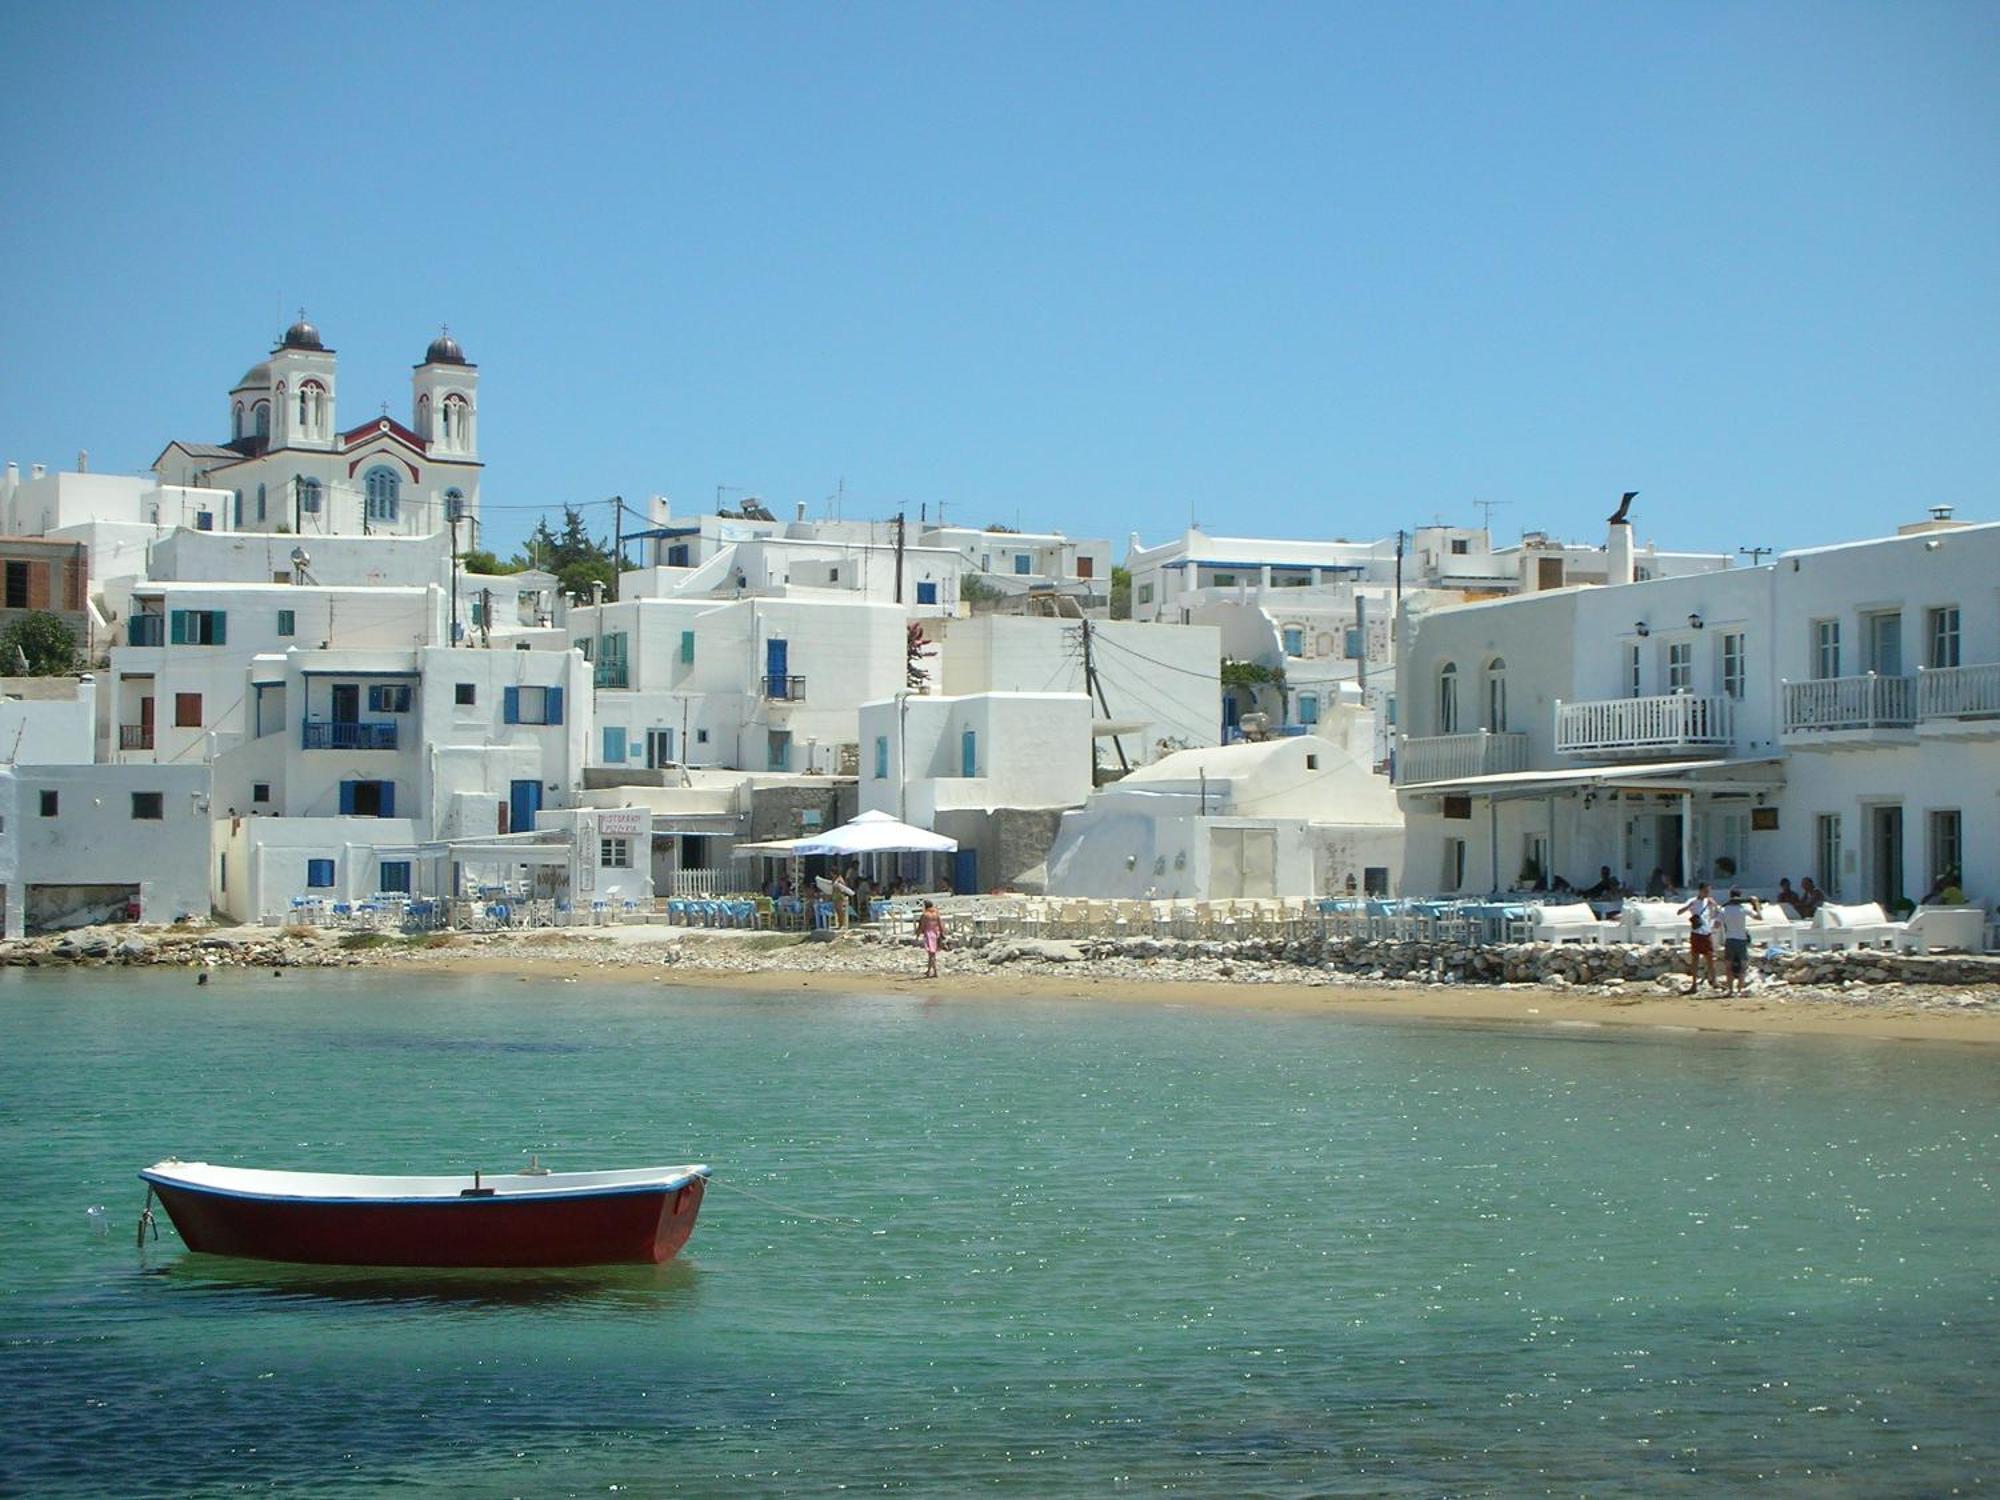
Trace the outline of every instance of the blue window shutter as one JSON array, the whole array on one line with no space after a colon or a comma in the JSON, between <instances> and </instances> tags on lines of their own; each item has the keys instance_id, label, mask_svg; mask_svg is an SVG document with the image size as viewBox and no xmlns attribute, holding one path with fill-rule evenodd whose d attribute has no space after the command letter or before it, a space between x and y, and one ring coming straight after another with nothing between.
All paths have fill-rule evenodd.
<instances>
[{"instance_id":1,"label":"blue window shutter","mask_svg":"<svg viewBox=\"0 0 2000 1500\"><path fill-rule=\"evenodd\" d=\"M559 687L548 687L546 691L546 710L544 722L550 725L559 725L563 723L563 689Z\"/></svg>"},{"instance_id":2,"label":"blue window shutter","mask_svg":"<svg viewBox=\"0 0 2000 1500\"><path fill-rule=\"evenodd\" d=\"M372 713L381 712L383 706L382 701L383 689L381 685L369 685L368 690L368 710Z\"/></svg>"},{"instance_id":3,"label":"blue window shutter","mask_svg":"<svg viewBox=\"0 0 2000 1500\"><path fill-rule=\"evenodd\" d=\"M874 779L886 779L888 774L888 738L884 736L877 736L874 743Z\"/></svg>"},{"instance_id":4,"label":"blue window shutter","mask_svg":"<svg viewBox=\"0 0 2000 1500\"><path fill-rule=\"evenodd\" d=\"M391 782L381 782L380 787L380 816L384 818L393 818L395 814L395 784Z\"/></svg>"},{"instance_id":5,"label":"blue window shutter","mask_svg":"<svg viewBox=\"0 0 2000 1500\"><path fill-rule=\"evenodd\" d=\"M295 611L288 609L278 610L277 634L282 637L289 637L295 635Z\"/></svg>"},{"instance_id":6,"label":"blue window shutter","mask_svg":"<svg viewBox=\"0 0 2000 1500\"><path fill-rule=\"evenodd\" d=\"M351 816L354 812L355 792L356 783L352 781L342 781L339 785L339 814Z\"/></svg>"},{"instance_id":7,"label":"blue window shutter","mask_svg":"<svg viewBox=\"0 0 2000 1500\"><path fill-rule=\"evenodd\" d=\"M519 724L519 687L506 687L503 692L503 722L507 724Z\"/></svg>"},{"instance_id":8,"label":"blue window shutter","mask_svg":"<svg viewBox=\"0 0 2000 1500\"><path fill-rule=\"evenodd\" d=\"M935 605L937 601L937 583L928 581L918 582L916 588L918 605Z\"/></svg>"},{"instance_id":9,"label":"blue window shutter","mask_svg":"<svg viewBox=\"0 0 2000 1500\"><path fill-rule=\"evenodd\" d=\"M691 630L685 630L681 632L680 651L680 661L685 664L693 662L695 654L695 633Z\"/></svg>"},{"instance_id":10,"label":"blue window shutter","mask_svg":"<svg viewBox=\"0 0 2000 1500\"><path fill-rule=\"evenodd\" d=\"M626 735L623 727L615 726L605 726L602 731L603 745L603 758L606 763L623 763L626 759Z\"/></svg>"},{"instance_id":11,"label":"blue window shutter","mask_svg":"<svg viewBox=\"0 0 2000 1500\"><path fill-rule=\"evenodd\" d=\"M172 610L169 617L170 634L169 639L172 644L185 644L187 640L187 610Z\"/></svg>"},{"instance_id":12,"label":"blue window shutter","mask_svg":"<svg viewBox=\"0 0 2000 1500\"><path fill-rule=\"evenodd\" d=\"M962 735L962 775L967 778L976 777L976 732L968 728Z\"/></svg>"},{"instance_id":13,"label":"blue window shutter","mask_svg":"<svg viewBox=\"0 0 2000 1500\"><path fill-rule=\"evenodd\" d=\"M307 867L307 888L330 888L334 883L334 862L330 859L309 859Z\"/></svg>"},{"instance_id":14,"label":"blue window shutter","mask_svg":"<svg viewBox=\"0 0 2000 1500\"><path fill-rule=\"evenodd\" d=\"M210 616L212 632L210 644L221 645L226 644L226 611L211 611Z\"/></svg>"}]
</instances>

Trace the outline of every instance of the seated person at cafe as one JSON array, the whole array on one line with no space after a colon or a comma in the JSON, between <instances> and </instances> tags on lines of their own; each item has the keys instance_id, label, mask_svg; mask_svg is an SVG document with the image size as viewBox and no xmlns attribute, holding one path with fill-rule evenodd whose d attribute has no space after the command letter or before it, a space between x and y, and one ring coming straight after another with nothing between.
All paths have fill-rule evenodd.
<instances>
[{"instance_id":1,"label":"seated person at cafe","mask_svg":"<svg viewBox=\"0 0 2000 1500\"><path fill-rule=\"evenodd\" d=\"M1620 897L1623 893L1622 885L1609 866L1600 866L1598 881L1593 885L1584 889L1581 894L1588 898L1597 899L1606 899Z\"/></svg>"}]
</instances>

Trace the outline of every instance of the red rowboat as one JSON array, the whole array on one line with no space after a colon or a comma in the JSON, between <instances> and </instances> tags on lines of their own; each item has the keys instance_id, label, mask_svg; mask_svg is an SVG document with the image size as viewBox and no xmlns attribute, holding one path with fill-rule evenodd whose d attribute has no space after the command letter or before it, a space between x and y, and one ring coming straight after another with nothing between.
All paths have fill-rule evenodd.
<instances>
[{"instance_id":1,"label":"red rowboat","mask_svg":"<svg viewBox=\"0 0 2000 1500\"><path fill-rule=\"evenodd\" d=\"M677 1254L692 1232L710 1169L704 1165L578 1173L554 1173L538 1169L496 1176L412 1177L271 1171L168 1160L139 1173L160 1199L189 1250L256 1259L343 1265L454 1267L545 1267L664 1262Z\"/></svg>"}]
</instances>

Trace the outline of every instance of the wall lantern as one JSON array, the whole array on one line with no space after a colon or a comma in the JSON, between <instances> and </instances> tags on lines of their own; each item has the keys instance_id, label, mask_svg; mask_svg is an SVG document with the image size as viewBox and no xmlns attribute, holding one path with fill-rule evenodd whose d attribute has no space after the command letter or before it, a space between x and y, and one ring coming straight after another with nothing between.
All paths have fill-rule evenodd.
<instances>
[{"instance_id":1,"label":"wall lantern","mask_svg":"<svg viewBox=\"0 0 2000 1500\"><path fill-rule=\"evenodd\" d=\"M1688 617L1688 624L1691 629L1698 630L1703 629L1703 621L1701 617L1698 613L1691 613Z\"/></svg>"},{"instance_id":2,"label":"wall lantern","mask_svg":"<svg viewBox=\"0 0 2000 1500\"><path fill-rule=\"evenodd\" d=\"M1637 635L1643 638L1649 636L1650 632L1646 622L1640 621L1635 624L1634 629Z\"/></svg>"}]
</instances>

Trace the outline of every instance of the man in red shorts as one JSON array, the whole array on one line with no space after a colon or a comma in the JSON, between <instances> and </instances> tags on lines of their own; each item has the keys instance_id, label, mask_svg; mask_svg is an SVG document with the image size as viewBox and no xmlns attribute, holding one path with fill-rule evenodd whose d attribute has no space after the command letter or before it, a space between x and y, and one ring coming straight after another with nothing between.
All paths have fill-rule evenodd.
<instances>
[{"instance_id":1,"label":"man in red shorts","mask_svg":"<svg viewBox=\"0 0 2000 1500\"><path fill-rule=\"evenodd\" d=\"M1717 977L1715 954L1715 930L1720 917L1720 909L1712 897L1710 884L1701 883L1693 899L1677 909L1679 914L1688 915L1691 924L1690 947L1690 996L1699 990L1701 967L1706 964L1708 982L1712 990L1721 987Z\"/></svg>"}]
</instances>

